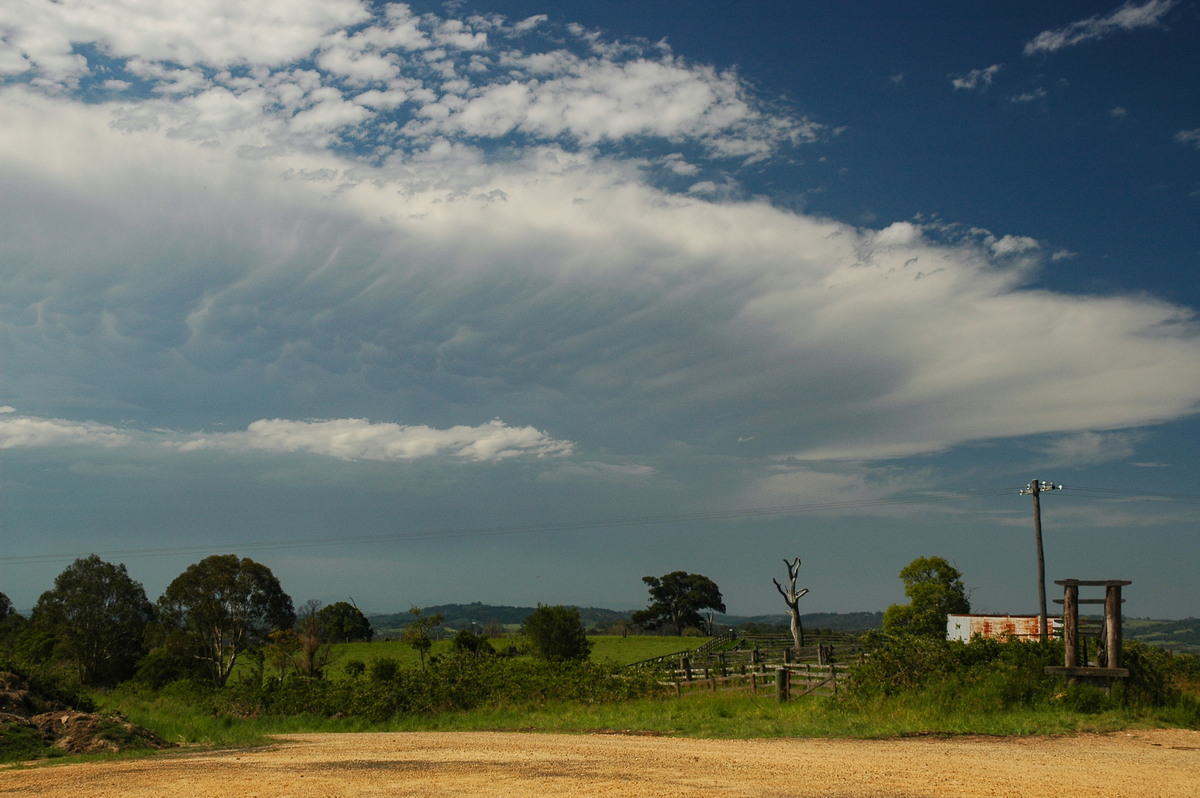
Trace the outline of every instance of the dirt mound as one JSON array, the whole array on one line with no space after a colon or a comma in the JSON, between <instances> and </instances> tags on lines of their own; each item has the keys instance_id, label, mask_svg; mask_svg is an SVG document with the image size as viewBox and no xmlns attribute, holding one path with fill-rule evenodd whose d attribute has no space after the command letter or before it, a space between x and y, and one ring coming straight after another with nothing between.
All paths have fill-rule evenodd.
<instances>
[{"instance_id":1,"label":"dirt mound","mask_svg":"<svg viewBox=\"0 0 1200 798\"><path fill-rule=\"evenodd\" d=\"M84 712L37 694L21 676L7 672L0 672L0 754L9 739L22 740L27 751L29 742L36 741L44 748L72 754L110 752L139 749L160 749L172 746L149 730L137 726L120 716Z\"/></svg>"}]
</instances>

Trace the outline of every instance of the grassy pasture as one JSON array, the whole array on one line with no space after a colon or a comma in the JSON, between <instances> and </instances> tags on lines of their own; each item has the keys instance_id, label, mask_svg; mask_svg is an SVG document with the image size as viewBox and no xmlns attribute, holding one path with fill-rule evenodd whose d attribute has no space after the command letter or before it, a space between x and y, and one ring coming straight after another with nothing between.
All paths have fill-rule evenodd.
<instances>
[{"instance_id":1,"label":"grassy pasture","mask_svg":"<svg viewBox=\"0 0 1200 798\"><path fill-rule=\"evenodd\" d=\"M595 662L625 665L660 656L693 649L706 642L709 638L668 636L635 636L599 635L587 637L593 644L591 660ZM334 679L342 678L346 661L358 660L369 666L372 660L388 657L397 660L402 667L420 666L419 653L409 644L399 641L390 640L365 643L347 643L332 646L332 662L327 672L328 677ZM521 651L523 642L519 637L491 639L491 643L498 652L515 645ZM452 649L450 640L435 640L430 653L435 656L449 653Z\"/></svg>"}]
</instances>

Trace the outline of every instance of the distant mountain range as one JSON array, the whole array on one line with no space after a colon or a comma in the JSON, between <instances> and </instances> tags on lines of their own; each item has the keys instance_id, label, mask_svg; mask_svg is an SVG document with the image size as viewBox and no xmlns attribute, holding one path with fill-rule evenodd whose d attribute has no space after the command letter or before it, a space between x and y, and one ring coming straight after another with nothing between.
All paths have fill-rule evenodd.
<instances>
[{"instance_id":1,"label":"distant mountain range","mask_svg":"<svg viewBox=\"0 0 1200 798\"><path fill-rule=\"evenodd\" d=\"M492 605L475 602L467 604L447 604L422 608L422 615L441 614L443 628L453 630L476 628L482 631L497 626L514 632L536 608ZM1123 622L1123 630L1126 638L1184 653L1200 653L1200 619L1173 620L1127 619ZM801 615L805 630L827 629L844 632L859 633L882 627L883 612L854 612L850 613L810 613ZM762 627L778 627L779 631L786 631L789 623L787 614L778 614L751 616L713 615L715 625L740 627L752 624ZM629 618L631 612L592 607L576 607L585 627L589 629L605 629L620 620ZM368 615L378 637L394 637L415 618L410 612Z\"/></svg>"},{"instance_id":2,"label":"distant mountain range","mask_svg":"<svg viewBox=\"0 0 1200 798\"><path fill-rule=\"evenodd\" d=\"M455 630L474 627L482 629L492 626L499 626L510 630L521 625L536 608L492 605L476 602L468 604L447 604L420 608L424 616L438 614L442 616L442 627ZM859 612L855 613L814 613L801 616L806 629L829 629L848 632L860 632L881 627L882 613ZM751 616L738 616L714 614L713 621L717 626L742 626L748 624L780 627L785 632L790 622L786 614ZM574 607L578 610L584 627L604 629L623 619L628 619L631 613L595 607ZM378 636L392 636L415 620L411 612L369 615L369 619Z\"/></svg>"}]
</instances>

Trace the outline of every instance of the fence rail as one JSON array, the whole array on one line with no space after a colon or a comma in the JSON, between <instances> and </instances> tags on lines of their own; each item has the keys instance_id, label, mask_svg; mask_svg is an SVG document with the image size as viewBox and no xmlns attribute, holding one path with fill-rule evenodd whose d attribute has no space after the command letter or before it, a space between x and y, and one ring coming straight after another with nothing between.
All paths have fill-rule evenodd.
<instances>
[{"instance_id":1,"label":"fence rail","mask_svg":"<svg viewBox=\"0 0 1200 798\"><path fill-rule=\"evenodd\" d=\"M659 683L673 689L677 697L700 692L747 691L756 694L762 691L772 693L781 701L812 694L823 695L836 695L847 668L841 664L825 664L804 663L773 667L761 666L757 668L734 673L720 673L711 669L681 669L674 671L671 679Z\"/></svg>"}]
</instances>

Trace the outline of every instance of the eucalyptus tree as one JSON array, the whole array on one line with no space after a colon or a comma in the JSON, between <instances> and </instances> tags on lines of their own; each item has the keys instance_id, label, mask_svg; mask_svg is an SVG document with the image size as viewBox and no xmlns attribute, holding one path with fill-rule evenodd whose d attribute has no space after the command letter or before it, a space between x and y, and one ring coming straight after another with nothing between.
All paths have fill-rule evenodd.
<instances>
[{"instance_id":1,"label":"eucalyptus tree","mask_svg":"<svg viewBox=\"0 0 1200 798\"><path fill-rule=\"evenodd\" d=\"M183 649L201 662L215 685L224 686L239 657L244 651L266 644L272 631L292 629L295 623L293 603L269 568L248 558L229 554L211 556L190 566L171 583L157 602L168 645Z\"/></svg>"},{"instance_id":2,"label":"eucalyptus tree","mask_svg":"<svg viewBox=\"0 0 1200 798\"><path fill-rule=\"evenodd\" d=\"M93 554L85 558L77 559L55 578L54 588L41 594L29 621L36 628L49 634L53 640L53 652L74 663L80 682L90 685L111 685L131 676L146 650L146 631L155 614L142 585L130 577L124 564L112 564Z\"/></svg>"},{"instance_id":3,"label":"eucalyptus tree","mask_svg":"<svg viewBox=\"0 0 1200 798\"><path fill-rule=\"evenodd\" d=\"M706 576L678 571L660 577L646 576L642 581L648 585L651 601L647 609L633 613L630 620L643 627L673 626L677 634L682 634L684 629L690 627L701 627L705 624L699 610L709 609L724 613L726 609L718 586Z\"/></svg>"}]
</instances>

